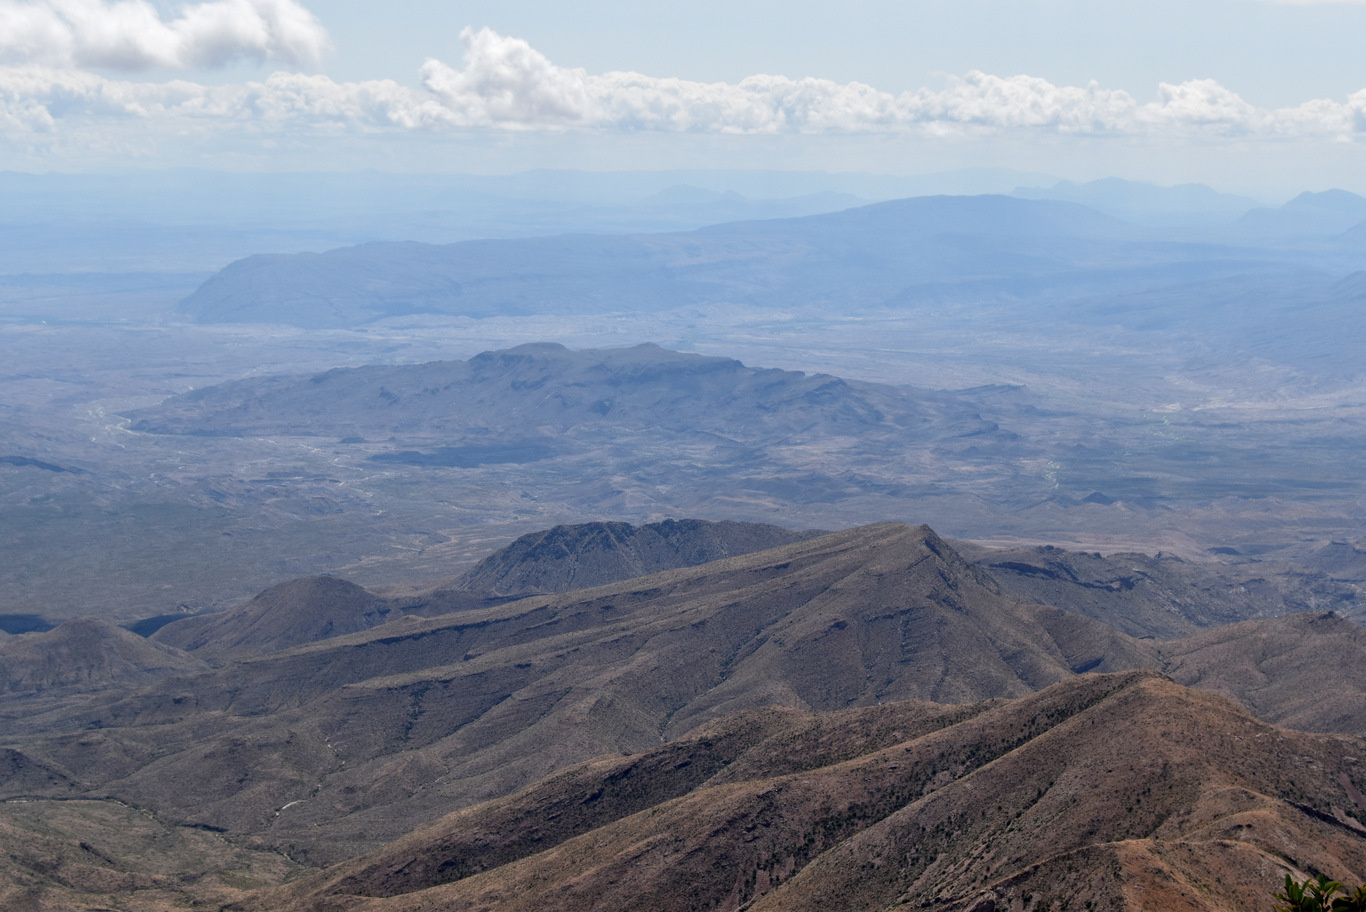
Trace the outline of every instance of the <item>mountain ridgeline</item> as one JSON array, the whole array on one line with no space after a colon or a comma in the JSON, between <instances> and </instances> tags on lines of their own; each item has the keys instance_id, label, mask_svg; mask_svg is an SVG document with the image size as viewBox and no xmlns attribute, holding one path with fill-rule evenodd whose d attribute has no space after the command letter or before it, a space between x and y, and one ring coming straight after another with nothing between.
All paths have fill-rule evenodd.
<instances>
[{"instance_id":1,"label":"mountain ridgeline","mask_svg":"<svg viewBox=\"0 0 1366 912\"><path fill-rule=\"evenodd\" d=\"M1115 629L1133 605L1087 603L1090 617L1007 594L992 577L989 551L972 564L929 528L882 523L823 535L680 520L638 528L599 523L525 536L459 580L389 597L329 577L283 583L232 611L167 624L145 646L166 659L71 690L68 681L32 676L0 697L0 798L52 803L89 817L132 806L158 823L162 847L189 846L206 827L231 843L220 876L176 889L261 910L347 908L701 908L864 909L907 905L955 910L1055 901L1065 893L1152 909L1212 878L1248 902L1307 869L1354 877L1366 861L1366 773L1360 767L1366 722L1366 631L1330 613L1304 613L1225 624L1192 607L1190 636L1143 639ZM36 909L97 909L118 893L92 887L96 870L130 883L144 875L146 834L102 841L99 859L52 835L43 855L13 857L0 883L25 884ZM0 668L43 667L43 656L87 668L133 635L69 626L0 642ZM295 876L269 864L272 855L317 873L276 891L247 891L229 872L274 870L260 884ZM545 590L520 600L472 589L476 584ZM1187 907L1214 912L1221 901L1194 898ZM569 590L582 573L601 586ZM1336 735L1296 734L1270 722ZM685 567L719 549L730 555Z\"/></svg>"},{"instance_id":2,"label":"mountain ridgeline","mask_svg":"<svg viewBox=\"0 0 1366 912\"><path fill-rule=\"evenodd\" d=\"M773 525L727 521L669 520L637 526L621 522L601 522L558 527L524 536L484 560L459 578L455 588L500 596L544 594L603 585L664 570L689 567L804 540L820 533L814 531L794 532Z\"/></svg>"},{"instance_id":3,"label":"mountain ridgeline","mask_svg":"<svg viewBox=\"0 0 1366 912\"><path fill-rule=\"evenodd\" d=\"M253 256L226 266L181 303L181 312L203 323L285 323L308 327L355 327L391 318L433 315L476 317L634 312L682 312L691 308L836 315L915 313L933 331L1002 327L1032 328L1080 343L1107 326L1145 335L1156 330L1189 334L1224 351L1270 348L1305 365L1345 370L1352 357L1333 330L1362 330L1360 276L1366 273L1366 201L1348 192L1304 194L1279 209L1255 209L1223 226L1187 227L1174 234L1171 226L1130 224L1066 199L1025 199L1002 196L915 197L797 218L725 223L687 232L631 235L578 235L464 242L453 244L377 243L306 254ZM1115 211L1143 220L1141 208L1120 204ZM1107 198L1082 191L1077 199Z\"/></svg>"},{"instance_id":4,"label":"mountain ridgeline","mask_svg":"<svg viewBox=\"0 0 1366 912\"><path fill-rule=\"evenodd\" d=\"M1366 198L1336 190L1304 194L1275 209L1199 186L1158 188L1111 180L994 195L888 199L893 181L820 176L847 195L801 196L799 176L702 175L711 191L652 176L551 174L482 179L177 177L143 224L106 224L147 182L0 176L35 225L10 224L0 302L11 347L0 422L0 800L0 910L23 912L636 912L1248 912L1268 908L1287 877L1366 882L1366 405L1360 362L1366 330ZM282 190L250 220L238 187Z\"/></svg>"},{"instance_id":5,"label":"mountain ridgeline","mask_svg":"<svg viewBox=\"0 0 1366 912\"><path fill-rule=\"evenodd\" d=\"M204 436L288 435L446 440L453 458L458 446L498 444L507 452L483 451L490 461L533 462L554 454L554 444L568 432L604 434L622 428L648 430L660 436L714 436L756 442L817 427L830 434L902 431L957 433L991 430L983 423L972 424L968 406L951 395L922 391L915 398L894 387L846 380L828 375L749 367L734 359L673 352L650 343L618 349L574 352L556 343L530 343L507 350L482 353L466 361L338 369L306 377L282 375L237 381L191 391L151 408L129 412L133 430L147 433Z\"/></svg>"},{"instance_id":6,"label":"mountain ridgeline","mask_svg":"<svg viewBox=\"0 0 1366 912\"><path fill-rule=\"evenodd\" d=\"M1073 678L1027 698L950 708L914 702L816 715L793 710L765 710L732 716L644 755L581 766L516 795L441 819L393 845L247 903L252 910L378 909L659 910L943 910L1078 908L1216 910L1263 907L1270 893L1266 873L1322 861L1337 871L1359 871L1366 860L1362 804L1347 806L1331 782L1360 779L1359 763L1338 740L1273 729L1223 701L1145 673ZM1310 783L1305 764L1323 771L1324 787Z\"/></svg>"},{"instance_id":7,"label":"mountain ridgeline","mask_svg":"<svg viewBox=\"0 0 1366 912\"><path fill-rule=\"evenodd\" d=\"M461 577L416 599L385 599L349 581L328 576L294 579L269 588L239 608L174 620L151 634L155 641L192 652L200 658L248 657L365 630L408 615L428 616L491 606L514 597L563 592L696 565L814 537L816 532L801 533L766 524L691 520L672 520L639 526L611 521L558 527L522 537L484 559Z\"/></svg>"},{"instance_id":8,"label":"mountain ridgeline","mask_svg":"<svg viewBox=\"0 0 1366 912\"><path fill-rule=\"evenodd\" d=\"M1057 274L1060 261L1094 255L1098 244L1108 250L1128 233L1124 224L1076 204L986 197L921 197L802 218L730 223L684 233L640 235L565 235L557 237L460 242L456 244L376 243L315 254L254 256L229 265L183 302L182 311L203 322L283 322L312 327L352 326L402 314L439 313L484 316L526 313L593 313L630 309L661 310L737 299L751 303L814 302L833 296L855 305L876 305L916 284L995 279L1001 261L1010 262L1014 284Z\"/></svg>"}]
</instances>

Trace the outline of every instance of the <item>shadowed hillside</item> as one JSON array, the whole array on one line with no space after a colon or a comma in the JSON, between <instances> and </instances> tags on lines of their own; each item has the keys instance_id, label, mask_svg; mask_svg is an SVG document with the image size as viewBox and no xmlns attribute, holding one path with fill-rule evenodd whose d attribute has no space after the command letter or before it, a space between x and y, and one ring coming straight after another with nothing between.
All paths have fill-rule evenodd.
<instances>
[{"instance_id":1,"label":"shadowed hillside","mask_svg":"<svg viewBox=\"0 0 1366 912\"><path fill-rule=\"evenodd\" d=\"M965 707L956 712L910 703L818 716L773 710L731 718L643 756L580 767L525 791L444 819L381 851L246 904L252 910L380 909L619 910L765 909L796 910L1075 908L1220 910L1263 907L1286 873L1315 871L1355 882L1366 869L1366 799L1361 798L1360 742L1274 730L1222 699L1193 692L1148 673L1076 678L1024 699Z\"/></svg>"},{"instance_id":2,"label":"shadowed hillside","mask_svg":"<svg viewBox=\"0 0 1366 912\"><path fill-rule=\"evenodd\" d=\"M261 593L246 604L226 611L176 620L158 629L150 639L185 650L205 659L248 658L369 629L405 615L404 603L380 597L353 583L332 577L312 577L283 582ZM480 607L499 600L447 592L440 605L445 612Z\"/></svg>"},{"instance_id":3,"label":"shadowed hillside","mask_svg":"<svg viewBox=\"0 0 1366 912\"><path fill-rule=\"evenodd\" d=\"M397 615L383 600L353 583L330 577L316 577L288 581L266 590L238 609L174 621L153 634L154 641L206 655L259 654L371 628Z\"/></svg>"},{"instance_id":4,"label":"shadowed hillside","mask_svg":"<svg viewBox=\"0 0 1366 912\"><path fill-rule=\"evenodd\" d=\"M752 554L601 587L426 619L415 617L251 660L94 706L59 708L31 724L17 706L3 707L11 731L30 731L19 748L34 762L53 763L90 788L113 793L175 821L211 824L322 860L334 860L398 835L440 812L514 790L567 765L606 753L645 750L731 711L776 705L826 710L907 698L957 702L1026 694L1084 670L1112 670L1152 664L1153 652L1098 622L1010 599L927 528L886 524L855 529ZM408 607L426 610L418 597Z\"/></svg>"},{"instance_id":5,"label":"shadowed hillside","mask_svg":"<svg viewBox=\"0 0 1366 912\"><path fill-rule=\"evenodd\" d=\"M1205 721L1180 722L1190 706L1211 707L1253 729L1217 742L1318 757L1317 749L1268 741L1250 717L1144 674L1096 678L1085 673L1153 669L1235 698L1265 719L1360 736L1366 726L1366 633L1332 614L1302 614L1213 628L1182 639L1139 641L1098 620L1011 597L928 528L883 523L588 589L472 607L470 593L444 588L388 600L335 579L305 579L276 587L194 635L220 634L239 651L208 671L171 646L143 643L185 664L91 694L33 691L0 698L0 800L116 800L152 816L173 844L199 827L219 832L239 849L283 853L295 863L324 866L377 850L448 814L491 800L514 815L500 823L459 823L478 844L461 862L398 862L398 881L350 872L352 894L411 894L426 889L511 891L531 908L547 907L559 878L568 877L592 895L618 896L596 876L665 897L678 883L651 873L656 843L675 866L736 871L701 908L734 908L737 897L790 896L796 908L840 908L824 891L842 872L802 880L837 846L874 866L887 851L912 878L877 887L878 908L904 897L951 907L982 890L1048 892L1056 863L1075 868L1099 891L1146 878L1112 875L1116 859L1147 859L1177 879L1227 871L1199 846L1176 856L1152 838L1201 841L1205 825L1271 852L1250 835L1217 822L1247 812L1257 833L1303 829L1284 801L1311 808L1322 826L1352 829L1319 777L1349 760L1313 760L1300 778L1255 780L1255 758L1234 777L1201 773L1202 753L1183 753ZM1 648L60 655L53 632L10 637ZM908 810L935 807L962 780L963 819ZM397 621L301 644L325 629L397 614ZM526 787L559 810L543 812L509 796ZM863 903L878 877L841 887ZM1038 779L1040 792L1026 801L1009 790ZM113 853L105 868L129 874L137 866ZM999 713L1009 718L983 734L972 726ZM909 751L922 758L913 769L887 759ZM1225 785L1254 797L1222 805ZM1132 711L1111 694L1147 694ZM256 866L256 856L225 858L222 864ZM800 796L795 805L774 804L774 793ZM850 711L831 722L807 715ZM1300 858L1281 841L1278 858ZM1318 846L1318 832L1293 836ZM1055 838L1063 855L1041 848Z\"/></svg>"}]
</instances>

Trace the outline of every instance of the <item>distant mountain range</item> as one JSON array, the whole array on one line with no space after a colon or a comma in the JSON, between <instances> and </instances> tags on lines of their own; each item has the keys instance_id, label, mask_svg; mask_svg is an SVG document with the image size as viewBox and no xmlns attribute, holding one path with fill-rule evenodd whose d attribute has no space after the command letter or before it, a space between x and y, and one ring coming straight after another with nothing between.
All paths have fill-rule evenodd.
<instances>
[{"instance_id":1,"label":"distant mountain range","mask_svg":"<svg viewBox=\"0 0 1366 912\"><path fill-rule=\"evenodd\" d=\"M1366 266L1366 251L1348 241L1319 241L1366 221L1366 200L1343 191L1303 195L1277 210L1253 209L1236 224L1173 237L1169 229L1128 224L1073 201L1128 200L1108 208L1126 215L1147 203L1169 212L1174 204L1151 189L1089 185L1037 193L1048 200L1001 196L919 197L794 218L726 223L682 233L558 236L449 244L377 243L310 254L256 256L233 262L184 300L181 311L198 321L284 323L313 327L355 326L400 315L433 314L475 316L657 311L708 305L826 309L841 313L883 308L904 309L946 299L981 305L1122 295L1192 282L1322 271L1330 278ZM1196 190L1175 188L1164 193L1195 195L1188 209L1214 205Z\"/></svg>"},{"instance_id":2,"label":"distant mountain range","mask_svg":"<svg viewBox=\"0 0 1366 912\"><path fill-rule=\"evenodd\" d=\"M919 197L804 218L725 224L681 234L621 235L568 235L530 239L475 241L439 246L410 243L371 244L319 254L256 256L232 263L183 302L182 311L200 322L280 322L312 327L351 326L402 314L439 313L473 315L661 310L713 302L819 304L842 307L879 305L912 285L997 280L1004 264L1012 283L1046 280L1068 269L1058 261L1094 253L1097 242L1124 237L1125 226L1087 208L1066 203L1026 201L1003 197Z\"/></svg>"},{"instance_id":3,"label":"distant mountain range","mask_svg":"<svg viewBox=\"0 0 1366 912\"><path fill-rule=\"evenodd\" d=\"M649 343L622 349L573 352L555 343L533 343L460 361L341 369L306 377L288 375L254 378L203 388L128 414L134 431L163 435L218 436L290 435L339 438L352 445L386 441L441 444L440 450L384 453L381 462L472 467L484 463L541 461L564 448L606 444L636 430L657 438L703 439L716 446L857 436L861 446L877 446L908 435L923 440L995 433L997 429L974 413L971 400L953 394L850 381L828 375L748 367L733 359L674 352Z\"/></svg>"},{"instance_id":4,"label":"distant mountain range","mask_svg":"<svg viewBox=\"0 0 1366 912\"><path fill-rule=\"evenodd\" d=\"M1263 206L1250 197L1218 192L1203 184L1188 184L1166 187L1115 178L1108 178L1079 184L1065 181L1046 187L1019 187L1011 194L1020 198L1061 200L1084 205L1116 218L1137 224L1173 227L1222 227Z\"/></svg>"},{"instance_id":5,"label":"distant mountain range","mask_svg":"<svg viewBox=\"0 0 1366 912\"><path fill-rule=\"evenodd\" d=\"M598 910L1052 912L1109 909L1214 912L1266 908L1287 875L1366 883L1366 472L1359 340L1366 337L1366 200L1338 191L1306 194L1275 210L1206 190L1103 182L1007 196L918 198L838 211L842 197L747 198L722 187L671 180L616 213L678 227L711 213L808 215L661 233L576 234L438 245L398 243L241 261L207 282L185 306L204 322L284 321L345 331L312 333L246 326L18 327L35 346L3 378L17 397L0 411L5 611L0 626L0 906L28 912L329 912ZM702 338L709 319L785 364L847 365L875 383L645 345L577 351L542 341L450 360L474 338L519 338L594 312L613 338ZM297 368L261 338L284 336L298 352L348 339L348 350ZM224 338L297 373L239 372ZM570 196L514 217L575 219Z\"/></svg>"},{"instance_id":6,"label":"distant mountain range","mask_svg":"<svg viewBox=\"0 0 1366 912\"><path fill-rule=\"evenodd\" d=\"M1021 383L938 390L751 366L731 358L675 352L655 345L576 351L551 343L534 343L455 360L257 376L197 389L141 408L91 418L118 443L58 461L42 433L23 438L28 459L77 471L0 463L10 502L2 529L7 561L0 574L14 614L0 615L0 629L18 632L88 612L89 592L96 590L110 620L146 623L236 603L280 580L335 572L368 584L451 577L522 533L599 518L642 523L684 515L830 529L886 518L928 522L953 537L1074 543L1086 550L1174 550L1189 559L1217 552L1241 561L1305 557L1319 545L1358 538L1354 509L1366 475L1355 388L1284 387L1287 367L1262 364L1248 348L1238 352L1264 385L1256 390L1231 389L1210 345L1207 399L1149 400L1143 409L1116 402L1123 390L1094 388L1079 366L1065 397L1043 395ZM1306 356L1356 352L1352 321L1366 318L1344 293L1340 324L1319 326L1329 345L1305 345ZM1144 302L1155 324L1186 309L1174 299ZM1325 588L1303 607L1352 611ZM1307 316L1282 333L1281 348L1314 325ZM1088 331L1113 337L1115 329L1098 320Z\"/></svg>"}]
</instances>

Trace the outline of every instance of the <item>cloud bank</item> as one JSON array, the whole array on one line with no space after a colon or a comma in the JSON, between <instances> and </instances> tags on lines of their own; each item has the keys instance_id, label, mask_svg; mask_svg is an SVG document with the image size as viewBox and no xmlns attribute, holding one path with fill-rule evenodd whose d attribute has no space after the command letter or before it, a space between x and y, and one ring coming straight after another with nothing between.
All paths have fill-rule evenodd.
<instances>
[{"instance_id":1,"label":"cloud bank","mask_svg":"<svg viewBox=\"0 0 1366 912\"><path fill-rule=\"evenodd\" d=\"M325 76L278 72L263 81L211 87L188 81L152 82L112 79L83 70L35 63L0 68L0 135L59 133L67 127L120 121L180 128L276 131L306 130L376 132L433 131L565 131L783 135L913 134L928 137L1020 133L1072 136L1189 136L1217 139L1355 139L1366 134L1366 89L1342 101L1313 100L1292 108L1260 109L1212 79L1160 85L1153 101L1141 102L1126 92L1097 86L1059 86L1041 78L969 72L938 87L892 94L865 84L759 75L734 83L706 83L620 71L597 75L556 65L524 41L487 30L465 29L462 66L429 59L420 69L421 90L387 80L339 83ZM290 0L223 0L191 7L174 23L121 32L112 25L98 42L93 35L53 43L19 38L0 23L4 46L54 48L73 60L95 60L131 67L161 61L221 61L240 53L304 59L321 52L322 33L295 14L309 15ZM139 18L142 0L111 6L88 0L49 0L23 9L70 12L77 3L110 13L119 24ZM124 41L118 35L156 35L166 29L161 45ZM17 5L0 0L0 16L13 15ZM36 61L43 53L23 51ZM199 27L212 19L219 27Z\"/></svg>"},{"instance_id":2,"label":"cloud bank","mask_svg":"<svg viewBox=\"0 0 1366 912\"><path fill-rule=\"evenodd\" d=\"M151 4L143 0L0 0L0 62L132 71L161 68L219 67L241 58L297 65L317 65L328 42L327 33L315 17L295 0L217 0L186 6L179 17L166 23Z\"/></svg>"},{"instance_id":3,"label":"cloud bank","mask_svg":"<svg viewBox=\"0 0 1366 912\"><path fill-rule=\"evenodd\" d=\"M1058 86L1034 76L994 76L977 71L949 79L947 87L894 94L864 84L758 75L735 84L704 83L618 71L597 75L555 65L524 41L487 30L465 30L461 36L466 48L463 69L429 59L420 70L424 87L441 102L453 125L520 129L577 127L601 129L730 133L831 133L1043 130L1066 134L1126 134L1192 130L1229 135L1349 135L1363 130L1366 89L1341 103L1319 100L1288 109L1261 110L1211 79L1159 85L1156 101L1141 103L1123 90L1106 90L1093 83L1084 87Z\"/></svg>"}]
</instances>

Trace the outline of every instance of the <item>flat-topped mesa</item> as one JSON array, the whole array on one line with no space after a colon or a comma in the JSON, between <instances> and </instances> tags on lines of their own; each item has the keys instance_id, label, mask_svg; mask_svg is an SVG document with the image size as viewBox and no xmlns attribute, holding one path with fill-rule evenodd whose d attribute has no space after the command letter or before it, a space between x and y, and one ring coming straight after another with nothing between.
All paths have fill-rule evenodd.
<instances>
[{"instance_id":1,"label":"flat-topped mesa","mask_svg":"<svg viewBox=\"0 0 1366 912\"><path fill-rule=\"evenodd\" d=\"M657 437L694 438L705 442L788 440L792 434L926 439L936 434L989 433L992 429L962 397L786 370L749 367L734 359L678 352L647 344L618 349L571 351L558 344L537 343L478 355L468 360L333 369L316 375L280 375L233 381L174 396L157 406L128 412L132 430L148 433L205 436L299 435L364 441L411 440L445 447L450 465L479 465L482 447L500 447L503 452L483 454L486 462L528 462L578 450L565 439L597 445L627 429Z\"/></svg>"}]
</instances>

